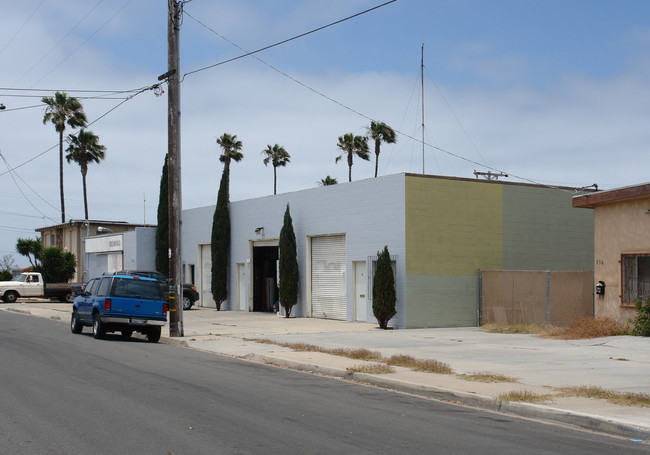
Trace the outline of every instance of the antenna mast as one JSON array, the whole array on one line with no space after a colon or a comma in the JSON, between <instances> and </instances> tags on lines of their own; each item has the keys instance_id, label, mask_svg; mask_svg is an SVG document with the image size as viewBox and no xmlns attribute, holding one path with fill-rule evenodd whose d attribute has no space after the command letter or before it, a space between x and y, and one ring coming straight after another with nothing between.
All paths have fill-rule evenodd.
<instances>
[{"instance_id":1,"label":"antenna mast","mask_svg":"<svg viewBox=\"0 0 650 455\"><path fill-rule=\"evenodd\" d=\"M425 129L424 117L425 113L424 108L424 87L423 76L424 70L423 57L423 53L424 43L422 43L421 52L421 82L422 104L422 126L421 124L422 130L422 174L425 174L424 147L425 148L425 134L424 127Z\"/></svg>"}]
</instances>

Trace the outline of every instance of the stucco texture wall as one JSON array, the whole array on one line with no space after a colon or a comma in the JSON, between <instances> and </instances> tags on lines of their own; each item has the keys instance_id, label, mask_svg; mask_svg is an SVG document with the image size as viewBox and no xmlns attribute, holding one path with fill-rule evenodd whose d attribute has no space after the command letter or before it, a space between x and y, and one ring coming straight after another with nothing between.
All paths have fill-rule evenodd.
<instances>
[{"instance_id":1,"label":"stucco texture wall","mask_svg":"<svg viewBox=\"0 0 650 455\"><path fill-rule=\"evenodd\" d=\"M650 254L650 216L646 213L650 207L650 197L641 198L596 206L593 210L595 229L595 281L605 281L606 287L604 296L597 296L595 300L595 316L600 317L609 317L622 321L626 321L634 317L636 313L634 306L629 303L622 302L621 275L621 254ZM581 209L587 212L592 210Z\"/></svg>"}]
</instances>

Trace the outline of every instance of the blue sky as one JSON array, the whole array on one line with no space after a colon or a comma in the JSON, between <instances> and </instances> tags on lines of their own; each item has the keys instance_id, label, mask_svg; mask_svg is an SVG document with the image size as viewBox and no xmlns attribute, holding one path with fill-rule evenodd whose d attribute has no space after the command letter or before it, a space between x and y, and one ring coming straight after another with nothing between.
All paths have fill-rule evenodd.
<instances>
[{"instance_id":1,"label":"blue sky","mask_svg":"<svg viewBox=\"0 0 650 455\"><path fill-rule=\"evenodd\" d=\"M348 171L344 163L335 164L337 137L348 132L363 135L369 118L384 121L400 132L397 145L383 146L379 173L422 172L422 145L409 137L421 137L420 51L424 41L426 143L425 173L474 178L473 171L501 170L510 174L509 180L578 187L596 183L604 189L646 182L650 131L650 2L643 0L605 1L484 1L474 0L438 1L400 0L377 10L259 54L259 58L315 90L350 108L343 108L249 57L186 76L182 85L183 207L190 208L214 204L221 170L215 139L225 132L237 135L244 145L244 160L232 168L231 200L272 195L272 169L264 167L260 153L267 144L282 144L292 156L292 163L278 171L278 193L313 187L328 174L345 183ZM124 90L151 85L167 69L166 2L149 0L24 0L4 9L0 22L0 102L8 108L0 113L0 151L12 167L23 164L58 143L53 126L42 124L41 96L51 96L54 90ZM166 147L166 98L147 91L128 101L90 127L108 149L105 162L88 169L90 218L154 223L160 172ZM383 3L368 0L294 1L192 1L188 3L181 33L181 73L185 73L240 55L240 51L195 21L192 17L248 50L257 49ZM0 161L0 256L14 251L16 237L35 236L33 229L58 222L57 148L15 169L16 184ZM84 218L79 167L65 164L67 215ZM121 100L82 100L91 122L116 106ZM356 161L352 171L354 180L373 177L374 164Z\"/></svg>"}]
</instances>

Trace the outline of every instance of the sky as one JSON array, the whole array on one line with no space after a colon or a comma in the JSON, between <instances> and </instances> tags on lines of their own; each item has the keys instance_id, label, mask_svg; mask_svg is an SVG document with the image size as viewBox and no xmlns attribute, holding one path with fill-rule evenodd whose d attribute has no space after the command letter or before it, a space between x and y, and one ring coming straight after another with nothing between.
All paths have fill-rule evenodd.
<instances>
[{"instance_id":1,"label":"sky","mask_svg":"<svg viewBox=\"0 0 650 455\"><path fill-rule=\"evenodd\" d=\"M338 137L346 133L364 135L371 119L385 122L397 131L397 144L383 144L379 161L379 175L407 172L473 178L474 171L507 173L507 181L555 186L613 188L648 182L650 138L650 3L646 0L490 0L399 0L324 29L250 56L219 64L227 60L327 25L384 3L376 0L186 1L180 34L182 207L193 208L215 204L222 168L216 139L224 133L235 134L243 144L244 160L231 166L231 201L273 195L273 168L263 165L262 149L278 143L291 154L291 163L278 170L278 194L312 188L328 175L345 184L348 172L346 159L336 163ZM0 18L0 130L0 258L11 253L20 267L28 262L14 251L17 238L36 237L34 229L59 223L58 136L52 124L43 124L44 107L40 99L61 90L81 100L92 131L107 148L104 162L88 166L88 198L90 219L155 224L161 171L167 147L167 94L136 90L155 85L167 68L167 2L146 0L25 0L6 6ZM66 217L84 219L81 174L77 164L64 164ZM374 155L370 162L354 160L352 180L374 178ZM424 130L421 122L424 93Z\"/></svg>"}]
</instances>

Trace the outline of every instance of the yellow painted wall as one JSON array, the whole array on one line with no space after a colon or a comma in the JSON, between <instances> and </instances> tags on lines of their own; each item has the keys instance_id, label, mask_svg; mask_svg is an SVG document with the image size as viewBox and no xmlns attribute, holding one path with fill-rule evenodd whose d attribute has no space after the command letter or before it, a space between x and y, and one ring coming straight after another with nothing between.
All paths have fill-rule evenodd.
<instances>
[{"instance_id":1,"label":"yellow painted wall","mask_svg":"<svg viewBox=\"0 0 650 455\"><path fill-rule=\"evenodd\" d=\"M405 216L406 230L406 275L435 275L476 276L478 268L502 268L503 230L502 185L485 182L408 176L406 180L406 211Z\"/></svg>"}]
</instances>

